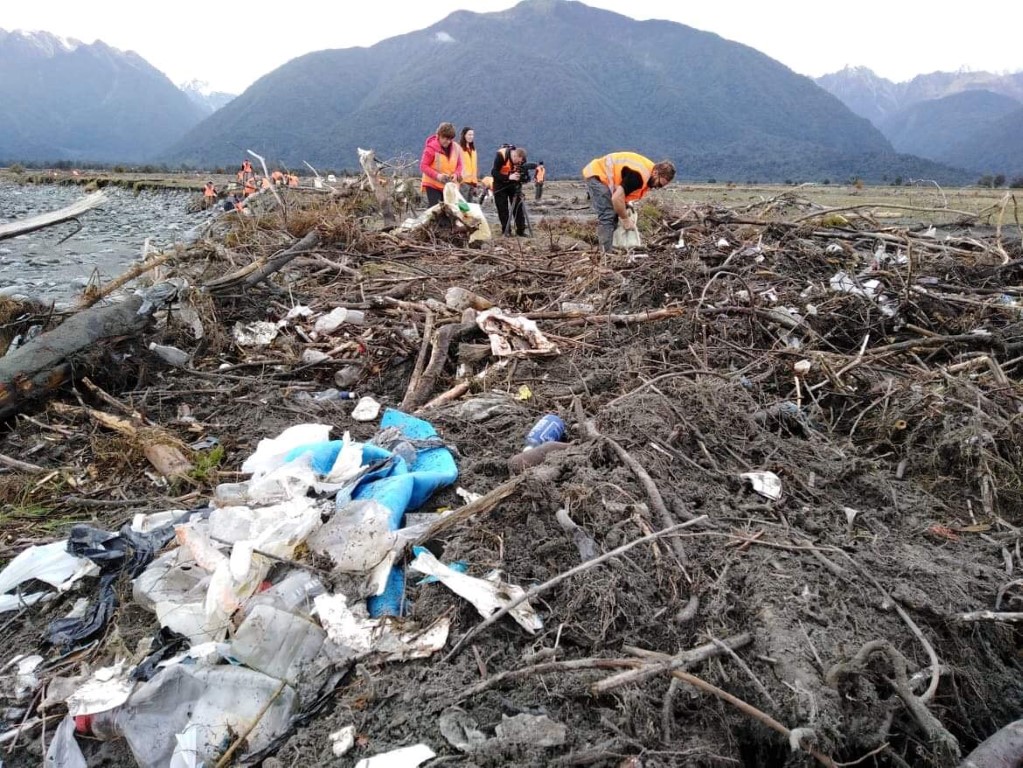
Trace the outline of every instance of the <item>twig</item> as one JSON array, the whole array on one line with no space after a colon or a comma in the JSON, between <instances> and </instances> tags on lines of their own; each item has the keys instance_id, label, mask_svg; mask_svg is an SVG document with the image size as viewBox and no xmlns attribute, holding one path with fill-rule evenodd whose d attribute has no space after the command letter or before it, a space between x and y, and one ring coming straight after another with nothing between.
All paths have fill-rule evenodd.
<instances>
[{"instance_id":1,"label":"twig","mask_svg":"<svg viewBox=\"0 0 1023 768\"><path fill-rule=\"evenodd\" d=\"M985 621L1010 622L1009 623L1023 622L1023 612L1000 612L988 610L983 610L954 615L954 618L960 621L970 622Z\"/></svg>"},{"instance_id":2,"label":"twig","mask_svg":"<svg viewBox=\"0 0 1023 768\"><path fill-rule=\"evenodd\" d=\"M715 657L734 648L740 648L752 642L752 634L745 632L721 641L714 641L680 653L674 656L631 646L624 646L622 651L647 659L648 663L634 670L610 676L591 685L590 691L597 696L627 685L640 683L654 676Z\"/></svg>"},{"instance_id":3,"label":"twig","mask_svg":"<svg viewBox=\"0 0 1023 768\"><path fill-rule=\"evenodd\" d=\"M234 754L260 722L271 706L281 694L288 683L282 680L277 689L256 715L248 727L240 734L217 762L214 768L225 768L231 761Z\"/></svg>"},{"instance_id":4,"label":"twig","mask_svg":"<svg viewBox=\"0 0 1023 768\"><path fill-rule=\"evenodd\" d=\"M760 692L773 707L777 707L777 704L764 684L760 680L746 663L735 651L731 646L711 635L710 636L712 643L718 647L732 658L749 677Z\"/></svg>"},{"instance_id":5,"label":"twig","mask_svg":"<svg viewBox=\"0 0 1023 768\"><path fill-rule=\"evenodd\" d=\"M685 671L674 670L671 674L678 679L715 696L728 703L772 729L783 735L791 744L793 731L762 711L729 693ZM815 748L805 745L800 741L799 746L823 765L829 768L835 768L836 765L832 759Z\"/></svg>"},{"instance_id":6,"label":"twig","mask_svg":"<svg viewBox=\"0 0 1023 768\"><path fill-rule=\"evenodd\" d=\"M433 523L426 532L413 543L420 544L426 542L452 527L481 513L488 512L494 508L512 493L525 478L525 475L519 475L501 484L479 498L448 514Z\"/></svg>"},{"instance_id":7,"label":"twig","mask_svg":"<svg viewBox=\"0 0 1023 768\"><path fill-rule=\"evenodd\" d=\"M403 399L400 406L401 411L406 411L410 408L423 373L427 351L431 343L435 318L433 312L427 309L421 346Z\"/></svg>"},{"instance_id":8,"label":"twig","mask_svg":"<svg viewBox=\"0 0 1023 768\"><path fill-rule=\"evenodd\" d=\"M706 514L700 517L648 535L622 545L605 554L587 561L544 582L531 588L523 594L508 603L464 635L445 657L444 662L452 659L470 639L523 603L543 593L571 577L610 560L640 544L652 541L692 525L706 520Z\"/></svg>"},{"instance_id":9,"label":"twig","mask_svg":"<svg viewBox=\"0 0 1023 768\"><path fill-rule=\"evenodd\" d=\"M0 464L25 472L32 473L43 473L51 470L40 466L26 462L1 454L0 455Z\"/></svg>"},{"instance_id":10,"label":"twig","mask_svg":"<svg viewBox=\"0 0 1023 768\"><path fill-rule=\"evenodd\" d=\"M452 704L460 702L475 695L504 682L552 672L575 671L581 670L631 668L642 662L632 659L585 658L565 661L549 661L514 670L506 670L483 680L458 694L451 702Z\"/></svg>"},{"instance_id":11,"label":"twig","mask_svg":"<svg viewBox=\"0 0 1023 768\"><path fill-rule=\"evenodd\" d=\"M615 451L619 457L632 471L644 489L652 507L660 518L663 530L674 527L674 518L667 508L658 488L644 467L624 448L614 440L601 434L591 420L586 418L578 398L572 403L580 426L585 434L592 439L605 440ZM672 546L687 579L691 584L691 580L685 572L687 557L681 542L672 539ZM692 514L684 511L690 522L706 519L706 515L696 518Z\"/></svg>"}]
</instances>

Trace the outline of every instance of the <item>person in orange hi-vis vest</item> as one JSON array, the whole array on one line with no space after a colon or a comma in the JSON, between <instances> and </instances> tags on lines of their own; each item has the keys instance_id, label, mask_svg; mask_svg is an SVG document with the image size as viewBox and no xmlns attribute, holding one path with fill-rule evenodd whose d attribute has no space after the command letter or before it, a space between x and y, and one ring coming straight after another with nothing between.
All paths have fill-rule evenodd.
<instances>
[{"instance_id":1,"label":"person in orange hi-vis vest","mask_svg":"<svg viewBox=\"0 0 1023 768\"><path fill-rule=\"evenodd\" d=\"M667 160L655 163L638 153L624 151L611 153L594 159L581 170L586 184L592 207L597 215L597 230L600 249L606 253L611 251L614 232L620 218L624 229L635 229L634 224L628 214L627 205L640 199L651 190L661 188L669 184L675 175L675 166Z\"/></svg>"},{"instance_id":2,"label":"person in orange hi-vis vest","mask_svg":"<svg viewBox=\"0 0 1023 768\"><path fill-rule=\"evenodd\" d=\"M459 145L462 151L463 161L463 167L462 184L459 191L468 203L476 202L479 183L478 174L478 156L474 141L474 129L467 126L461 130Z\"/></svg>"},{"instance_id":3,"label":"person in orange hi-vis vest","mask_svg":"<svg viewBox=\"0 0 1023 768\"><path fill-rule=\"evenodd\" d=\"M442 122L435 133L426 139L420 161L420 169L422 174L421 187L426 194L429 207L442 203L444 185L449 182L460 182L463 174L463 163L461 147L454 141L456 133L453 123Z\"/></svg>"},{"instance_id":4,"label":"person in orange hi-vis vest","mask_svg":"<svg viewBox=\"0 0 1023 768\"><path fill-rule=\"evenodd\" d=\"M244 186L244 195L247 197L255 193L257 189L256 182L254 176L251 176L246 179Z\"/></svg>"},{"instance_id":5,"label":"person in orange hi-vis vest","mask_svg":"<svg viewBox=\"0 0 1023 768\"><path fill-rule=\"evenodd\" d=\"M522 237L526 236L526 217L522 194L522 167L527 161L527 149L510 145L505 145L497 150L491 173L493 177L493 196L503 235L511 236L511 218L515 223L515 235Z\"/></svg>"},{"instance_id":6,"label":"person in orange hi-vis vest","mask_svg":"<svg viewBox=\"0 0 1023 768\"><path fill-rule=\"evenodd\" d=\"M299 178L297 175L292 173L293 174L288 174L287 183L289 187L299 187Z\"/></svg>"},{"instance_id":7,"label":"person in orange hi-vis vest","mask_svg":"<svg viewBox=\"0 0 1023 768\"><path fill-rule=\"evenodd\" d=\"M280 185L284 184L284 175L279 169L273 171L271 175L274 185Z\"/></svg>"},{"instance_id":8,"label":"person in orange hi-vis vest","mask_svg":"<svg viewBox=\"0 0 1023 768\"><path fill-rule=\"evenodd\" d=\"M241 170L242 180L244 180L255 175L250 161L246 158L247 159L243 159Z\"/></svg>"},{"instance_id":9,"label":"person in orange hi-vis vest","mask_svg":"<svg viewBox=\"0 0 1023 768\"><path fill-rule=\"evenodd\" d=\"M535 200L537 201L541 200L546 173L544 162L540 159L534 172L535 196Z\"/></svg>"},{"instance_id":10,"label":"person in orange hi-vis vest","mask_svg":"<svg viewBox=\"0 0 1023 768\"><path fill-rule=\"evenodd\" d=\"M214 182L211 180L206 182L203 191L203 208L211 208L215 203L217 196L217 192L214 185Z\"/></svg>"}]
</instances>

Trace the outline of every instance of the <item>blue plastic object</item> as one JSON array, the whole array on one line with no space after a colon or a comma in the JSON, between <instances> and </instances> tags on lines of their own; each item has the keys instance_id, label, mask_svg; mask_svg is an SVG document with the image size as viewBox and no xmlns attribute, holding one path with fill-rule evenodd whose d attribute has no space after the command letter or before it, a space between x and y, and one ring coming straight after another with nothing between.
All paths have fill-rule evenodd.
<instances>
[{"instance_id":1,"label":"blue plastic object","mask_svg":"<svg viewBox=\"0 0 1023 768\"><path fill-rule=\"evenodd\" d=\"M554 414L547 414L540 419L530 430L525 439L525 445L529 448L534 448L544 443L560 441L566 431L566 425L560 417Z\"/></svg>"},{"instance_id":2,"label":"blue plastic object","mask_svg":"<svg viewBox=\"0 0 1023 768\"><path fill-rule=\"evenodd\" d=\"M362 478L351 496L356 500L374 500L390 510L389 526L392 531L400 528L405 514L424 504L437 489L455 482L459 474L454 458L448 448L440 447L417 450L411 465L400 456L376 445L364 444L362 448L362 466L376 466ZM404 575L399 568L393 568L384 593L369 599L368 604L370 616L401 615L405 584ZM386 409L380 424L381 428L395 427L410 441L428 440L439 436L431 423L393 409ZM334 465L343 444L339 439L297 447L287 454L286 461L294 460L307 453L312 453L311 467L320 474L327 474Z\"/></svg>"}]
</instances>

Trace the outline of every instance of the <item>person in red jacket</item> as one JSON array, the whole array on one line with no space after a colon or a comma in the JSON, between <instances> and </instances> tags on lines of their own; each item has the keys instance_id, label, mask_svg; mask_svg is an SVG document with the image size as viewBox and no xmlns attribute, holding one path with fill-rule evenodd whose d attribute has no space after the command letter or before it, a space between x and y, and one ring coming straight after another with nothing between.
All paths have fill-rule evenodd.
<instances>
[{"instance_id":1,"label":"person in red jacket","mask_svg":"<svg viewBox=\"0 0 1023 768\"><path fill-rule=\"evenodd\" d=\"M460 182L463 174L463 164L461 147L455 140L456 133L454 125L449 122L442 122L435 133L426 139L420 161L420 169L422 173L421 186L426 193L429 206L433 206L442 202L444 185L449 182Z\"/></svg>"}]
</instances>

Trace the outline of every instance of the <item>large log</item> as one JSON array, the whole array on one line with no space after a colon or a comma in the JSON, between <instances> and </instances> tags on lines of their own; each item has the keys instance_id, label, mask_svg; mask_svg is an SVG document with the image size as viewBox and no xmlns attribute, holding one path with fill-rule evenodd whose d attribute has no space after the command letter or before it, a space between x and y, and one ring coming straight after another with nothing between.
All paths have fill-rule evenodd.
<instances>
[{"instance_id":1,"label":"large log","mask_svg":"<svg viewBox=\"0 0 1023 768\"><path fill-rule=\"evenodd\" d=\"M76 218L81 214L108 201L104 192L97 192L87 196L64 208L23 220L0 225L0 240L11 238Z\"/></svg>"},{"instance_id":2,"label":"large log","mask_svg":"<svg viewBox=\"0 0 1023 768\"><path fill-rule=\"evenodd\" d=\"M76 375L88 374L87 366L78 365L90 351L95 351L96 345L115 337L137 335L145 326L152 312L157 306L137 294L117 303L89 308L70 317L57 327L44 333L0 359L0 420L17 412L33 401L50 396Z\"/></svg>"}]
</instances>

